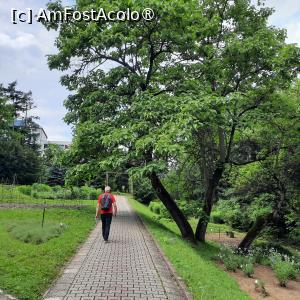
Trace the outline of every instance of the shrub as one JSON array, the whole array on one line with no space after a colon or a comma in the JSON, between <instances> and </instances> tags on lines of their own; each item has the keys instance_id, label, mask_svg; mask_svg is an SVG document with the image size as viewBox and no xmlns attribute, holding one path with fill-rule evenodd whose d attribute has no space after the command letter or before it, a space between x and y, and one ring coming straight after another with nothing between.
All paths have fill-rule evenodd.
<instances>
[{"instance_id":1,"label":"shrub","mask_svg":"<svg viewBox=\"0 0 300 300\"><path fill-rule=\"evenodd\" d=\"M227 270L232 271L236 271L236 269L240 268L244 273L246 276L251 277L254 272L254 257L251 255L247 256L239 254L238 253L240 252L235 252L232 248L225 246L221 246L220 250L219 257L224 264Z\"/></svg>"},{"instance_id":2,"label":"shrub","mask_svg":"<svg viewBox=\"0 0 300 300\"><path fill-rule=\"evenodd\" d=\"M67 189L64 189L62 192L61 197L62 195L62 199L70 200L74 199L73 196L72 191ZM57 197L59 196L58 194Z\"/></svg>"},{"instance_id":3,"label":"shrub","mask_svg":"<svg viewBox=\"0 0 300 300\"><path fill-rule=\"evenodd\" d=\"M241 265L241 257L235 254L234 253L232 249L226 246L221 246L219 256L220 259L224 264L227 270L235 272L237 268Z\"/></svg>"},{"instance_id":4,"label":"shrub","mask_svg":"<svg viewBox=\"0 0 300 300\"><path fill-rule=\"evenodd\" d=\"M279 281L280 286L286 287L284 286L286 286L289 279L294 279L296 275L296 271L294 267L289 263L285 261L283 261L276 263L277 264L273 267L274 273L275 271L276 276Z\"/></svg>"},{"instance_id":5,"label":"shrub","mask_svg":"<svg viewBox=\"0 0 300 300\"><path fill-rule=\"evenodd\" d=\"M37 195L38 198L43 199L56 199L56 194L52 192L38 192Z\"/></svg>"},{"instance_id":6,"label":"shrub","mask_svg":"<svg viewBox=\"0 0 300 300\"><path fill-rule=\"evenodd\" d=\"M217 209L216 211L220 212L221 215L224 222L231 227L235 229L246 231L250 228L251 222L251 218L250 220L249 214L246 210L242 209L235 199L230 199L228 200L222 200L218 202Z\"/></svg>"},{"instance_id":7,"label":"shrub","mask_svg":"<svg viewBox=\"0 0 300 300\"><path fill-rule=\"evenodd\" d=\"M72 199L80 199L84 198L84 191L81 191L83 190L79 187L71 187L71 195Z\"/></svg>"},{"instance_id":8,"label":"shrub","mask_svg":"<svg viewBox=\"0 0 300 300\"><path fill-rule=\"evenodd\" d=\"M22 185L24 186L19 186L18 189L19 192L25 195L31 196L32 189L31 186L27 185Z\"/></svg>"},{"instance_id":9,"label":"shrub","mask_svg":"<svg viewBox=\"0 0 300 300\"><path fill-rule=\"evenodd\" d=\"M52 187L53 192L58 193L56 192L61 192L63 190L62 186L57 185Z\"/></svg>"},{"instance_id":10,"label":"shrub","mask_svg":"<svg viewBox=\"0 0 300 300\"><path fill-rule=\"evenodd\" d=\"M178 206L186 217L199 217L200 212L201 210L198 202L196 201L192 201L186 202L188 201L180 200L182 201L177 201ZM153 212L160 214L161 217L165 219L171 220L172 218L169 212L166 208L161 201L157 200L158 201L152 201L149 205L149 209Z\"/></svg>"},{"instance_id":11,"label":"shrub","mask_svg":"<svg viewBox=\"0 0 300 300\"><path fill-rule=\"evenodd\" d=\"M89 199L92 200L96 200L101 193L101 192L95 189L94 189L90 191L89 195Z\"/></svg>"},{"instance_id":12,"label":"shrub","mask_svg":"<svg viewBox=\"0 0 300 300\"><path fill-rule=\"evenodd\" d=\"M83 197L78 199L83 199L96 200L101 192L99 192L101 191L94 188L86 186L82 186L84 187L81 187L81 197Z\"/></svg>"},{"instance_id":13,"label":"shrub","mask_svg":"<svg viewBox=\"0 0 300 300\"><path fill-rule=\"evenodd\" d=\"M223 217L222 218L222 213L219 211L213 211L210 216L210 220L212 223L219 224L223 224L225 223Z\"/></svg>"},{"instance_id":14,"label":"shrub","mask_svg":"<svg viewBox=\"0 0 300 300\"><path fill-rule=\"evenodd\" d=\"M248 254L250 256L251 256L253 264L254 263L263 264L265 265L265 263L262 263L268 261L269 251L267 251L264 249L260 247L253 247L249 249Z\"/></svg>"},{"instance_id":15,"label":"shrub","mask_svg":"<svg viewBox=\"0 0 300 300\"><path fill-rule=\"evenodd\" d=\"M157 214L160 214L161 212L161 207L160 203L153 201L149 204L149 209L153 212Z\"/></svg>"},{"instance_id":16,"label":"shrub","mask_svg":"<svg viewBox=\"0 0 300 300\"><path fill-rule=\"evenodd\" d=\"M90 188L87 186L84 186L80 187L80 189L79 196L81 196L77 199L89 199L90 195Z\"/></svg>"},{"instance_id":17,"label":"shrub","mask_svg":"<svg viewBox=\"0 0 300 300\"><path fill-rule=\"evenodd\" d=\"M274 253L278 253L282 255L288 256L292 256L293 254L287 248L283 247L280 243L276 242L264 241L257 241L256 240L254 249L256 249L256 251L259 251L265 255L263 256L267 256L268 257Z\"/></svg>"},{"instance_id":18,"label":"shrub","mask_svg":"<svg viewBox=\"0 0 300 300\"><path fill-rule=\"evenodd\" d=\"M75 199L74 196L74 195L70 189L67 189L65 188L60 191L56 193L56 198L59 199L71 200Z\"/></svg>"},{"instance_id":19,"label":"shrub","mask_svg":"<svg viewBox=\"0 0 300 300\"><path fill-rule=\"evenodd\" d=\"M225 266L228 271L232 271L234 272L239 268L240 264L240 259L235 255L234 254L227 256L223 261L223 262Z\"/></svg>"},{"instance_id":20,"label":"shrub","mask_svg":"<svg viewBox=\"0 0 300 300\"><path fill-rule=\"evenodd\" d=\"M52 191L51 187L45 184L38 183L34 183L32 186L32 190L36 191L37 192L52 192Z\"/></svg>"},{"instance_id":21,"label":"shrub","mask_svg":"<svg viewBox=\"0 0 300 300\"><path fill-rule=\"evenodd\" d=\"M178 201L177 202L179 207L183 213L187 218L195 217L198 218L202 210L200 205L201 203L200 201L190 200L191 201L180 200Z\"/></svg>"},{"instance_id":22,"label":"shrub","mask_svg":"<svg viewBox=\"0 0 300 300\"><path fill-rule=\"evenodd\" d=\"M297 272L294 260L285 255L286 256L283 256L277 252L273 252L273 253L270 258L271 266L274 271L277 278L281 287L286 287L288 280L293 279L295 279L297 275Z\"/></svg>"}]
</instances>

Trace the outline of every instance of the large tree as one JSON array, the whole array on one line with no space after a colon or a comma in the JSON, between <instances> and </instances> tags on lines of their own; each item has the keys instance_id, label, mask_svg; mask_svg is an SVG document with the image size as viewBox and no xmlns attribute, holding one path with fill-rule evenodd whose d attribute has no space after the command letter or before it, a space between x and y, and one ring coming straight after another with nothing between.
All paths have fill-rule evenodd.
<instances>
[{"instance_id":1,"label":"large tree","mask_svg":"<svg viewBox=\"0 0 300 300\"><path fill-rule=\"evenodd\" d=\"M27 184L35 182L39 177L41 170L41 164L38 151L39 147L36 142L36 135L35 130L37 125L34 121L35 117L30 115L30 111L34 106L31 92L24 92L17 89L17 82L13 82L5 86L0 83L0 169L0 179L6 182L15 182ZM18 119L22 119L20 126L17 126L16 121Z\"/></svg>"},{"instance_id":2,"label":"large tree","mask_svg":"<svg viewBox=\"0 0 300 300\"><path fill-rule=\"evenodd\" d=\"M41 160L37 152L27 145L22 145L18 140L12 139L4 140L0 139L0 178L1 182L11 184L30 184L34 183L38 181L41 174L42 169Z\"/></svg>"},{"instance_id":3,"label":"large tree","mask_svg":"<svg viewBox=\"0 0 300 300\"><path fill-rule=\"evenodd\" d=\"M13 123L13 107L11 103L9 103L9 100L4 93L3 93L0 88L0 137L2 137L7 136L10 128Z\"/></svg>"},{"instance_id":4,"label":"large tree","mask_svg":"<svg viewBox=\"0 0 300 300\"><path fill-rule=\"evenodd\" d=\"M38 150L38 146L36 142L37 135L36 130L38 126L35 121L38 117L31 115L31 111L35 106L32 96L32 91L24 92L18 89L17 88L17 82L15 81L5 86L0 83L0 97L5 101L6 113L9 108L9 118L10 122L8 130L5 137L8 138L8 136L14 139L18 139L22 145L27 145L34 149L34 150ZM17 120L24 120L19 126L14 122ZM2 112L5 113L5 110Z\"/></svg>"}]
</instances>

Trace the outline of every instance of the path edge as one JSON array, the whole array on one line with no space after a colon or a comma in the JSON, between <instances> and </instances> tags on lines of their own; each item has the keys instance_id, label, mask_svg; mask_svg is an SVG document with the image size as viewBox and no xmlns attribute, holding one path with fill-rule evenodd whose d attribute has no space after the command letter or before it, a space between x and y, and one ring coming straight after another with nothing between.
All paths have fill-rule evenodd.
<instances>
[{"instance_id":1,"label":"path edge","mask_svg":"<svg viewBox=\"0 0 300 300\"><path fill-rule=\"evenodd\" d=\"M135 213L141 224L145 229L150 239L152 240L156 247L159 253L166 264L170 272L174 278L175 278L176 282L181 289L186 299L187 300L194 300L193 296L192 295L188 290L188 288L186 284L183 279L179 276L175 268L166 256L158 243L155 239L151 232L148 229L146 225L140 216L134 209L131 205L129 201L127 201L131 210ZM136 202L137 200L132 199ZM126 197L128 196L123 196Z\"/></svg>"},{"instance_id":2,"label":"path edge","mask_svg":"<svg viewBox=\"0 0 300 300\"><path fill-rule=\"evenodd\" d=\"M61 266L60 270L53 280L48 288L41 296L41 300L61 300L66 296L55 296L55 297L51 295L51 291L58 285L60 284L60 280L62 279L64 275L69 275L70 277L67 284L69 286L67 289L68 291L72 284L72 283L76 276L78 272L78 271L82 266L84 262L86 256L79 253L84 250L86 244L90 247L93 241L89 241L93 239L92 238L93 233L97 230L98 223L96 223L94 228L92 228L84 240L77 246L73 255ZM77 257L77 266L78 270L75 271L77 272L69 272L73 268L70 268L71 265Z\"/></svg>"}]
</instances>

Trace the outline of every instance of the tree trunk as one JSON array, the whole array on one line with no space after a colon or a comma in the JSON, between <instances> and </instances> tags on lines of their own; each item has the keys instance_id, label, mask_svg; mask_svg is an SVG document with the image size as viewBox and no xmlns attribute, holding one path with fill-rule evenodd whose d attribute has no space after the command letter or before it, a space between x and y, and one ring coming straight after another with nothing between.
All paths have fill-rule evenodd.
<instances>
[{"instance_id":1,"label":"tree trunk","mask_svg":"<svg viewBox=\"0 0 300 300\"><path fill-rule=\"evenodd\" d=\"M207 226L212 209L213 205L213 202L215 191L218 185L224 171L224 164L221 164L220 166L216 168L213 174L213 176L209 179L208 184L205 195L204 202L202 210L203 212L203 216L201 216L198 222L195 235L196 239L196 240L204 242L206 233Z\"/></svg>"},{"instance_id":2,"label":"tree trunk","mask_svg":"<svg viewBox=\"0 0 300 300\"><path fill-rule=\"evenodd\" d=\"M269 222L270 222L273 216L273 213L271 213L265 216L258 217L252 226L249 230L244 238L240 243L238 247L244 251L247 251L251 245L252 243L257 237L262 230L267 224Z\"/></svg>"},{"instance_id":3,"label":"tree trunk","mask_svg":"<svg viewBox=\"0 0 300 300\"><path fill-rule=\"evenodd\" d=\"M193 230L191 226L179 208L176 203L168 192L163 185L155 172L153 172L150 176L150 178L152 185L155 190L157 195L171 215L174 220L179 228L182 236L184 238L193 241L195 241Z\"/></svg>"}]
</instances>

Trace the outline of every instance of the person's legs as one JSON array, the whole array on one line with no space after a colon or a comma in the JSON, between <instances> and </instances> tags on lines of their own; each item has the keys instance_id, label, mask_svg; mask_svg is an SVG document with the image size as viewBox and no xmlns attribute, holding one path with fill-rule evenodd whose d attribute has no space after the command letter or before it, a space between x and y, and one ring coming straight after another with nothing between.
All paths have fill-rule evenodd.
<instances>
[{"instance_id":1,"label":"person's legs","mask_svg":"<svg viewBox=\"0 0 300 300\"><path fill-rule=\"evenodd\" d=\"M109 214L105 214L105 226L103 234L104 241L105 239L107 242L109 235L111 222L112 220L112 215L110 212Z\"/></svg>"},{"instance_id":2,"label":"person's legs","mask_svg":"<svg viewBox=\"0 0 300 300\"><path fill-rule=\"evenodd\" d=\"M106 214L101 214L102 228L102 233L103 239L105 239L105 235L106 223Z\"/></svg>"}]
</instances>

